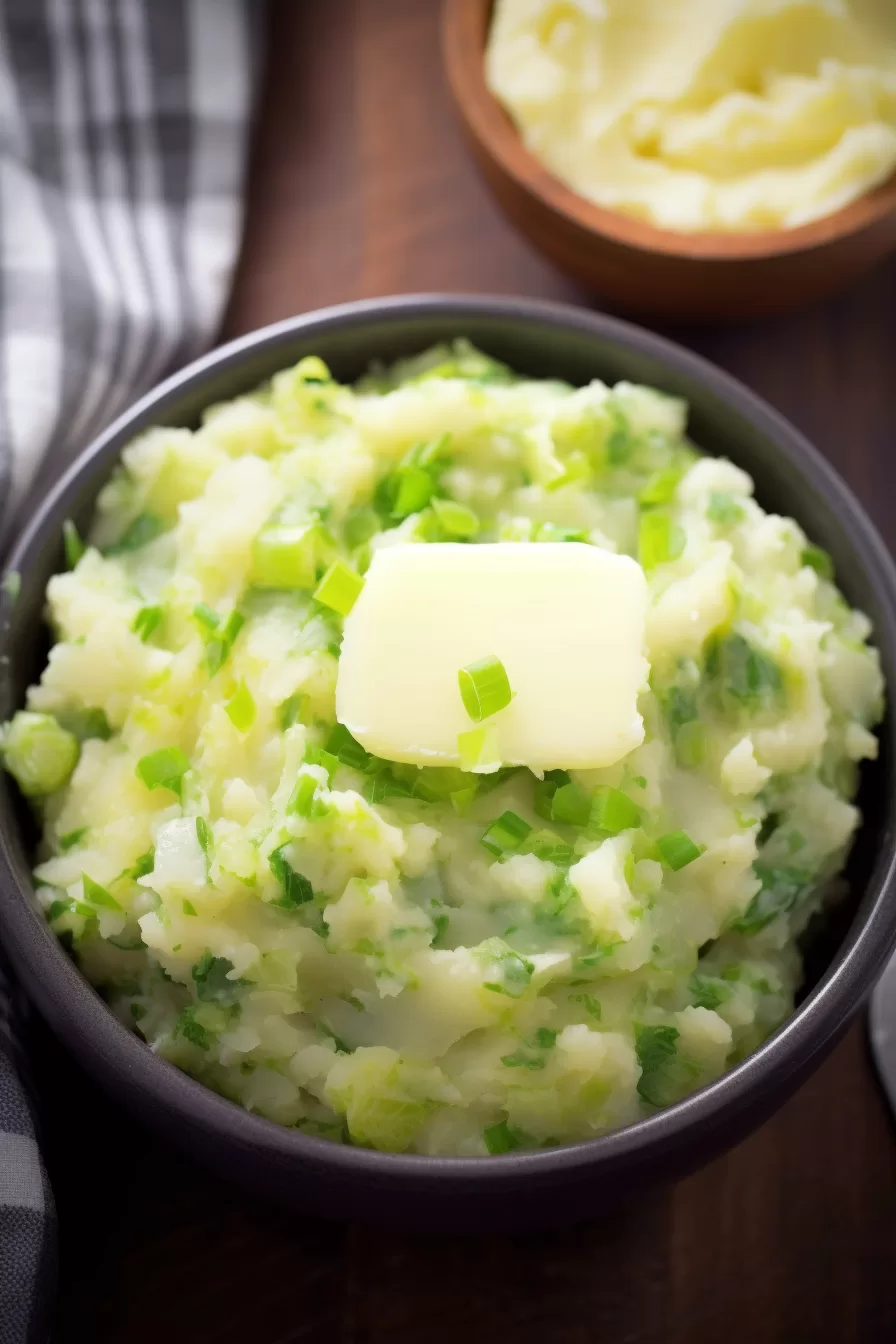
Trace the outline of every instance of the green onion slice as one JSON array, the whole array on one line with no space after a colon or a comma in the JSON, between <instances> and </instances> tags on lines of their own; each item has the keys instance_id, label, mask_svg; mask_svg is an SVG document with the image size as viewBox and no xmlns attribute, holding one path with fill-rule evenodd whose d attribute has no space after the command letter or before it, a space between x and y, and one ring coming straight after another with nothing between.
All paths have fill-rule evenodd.
<instances>
[{"instance_id":1,"label":"green onion slice","mask_svg":"<svg viewBox=\"0 0 896 1344\"><path fill-rule=\"evenodd\" d=\"M656 844L662 860L672 871L677 871L685 867L698 858L705 852L706 846L695 843L685 831L679 830L668 833L657 839Z\"/></svg>"},{"instance_id":2,"label":"green onion slice","mask_svg":"<svg viewBox=\"0 0 896 1344\"><path fill-rule=\"evenodd\" d=\"M582 827L588 826L592 812L592 801L590 796L580 785L571 782L562 785L556 789L551 800L551 821Z\"/></svg>"},{"instance_id":3,"label":"green onion slice","mask_svg":"<svg viewBox=\"0 0 896 1344\"><path fill-rule=\"evenodd\" d=\"M66 562L69 569L74 569L82 556L86 549L75 524L71 519L66 519L63 524L63 537Z\"/></svg>"},{"instance_id":4,"label":"green onion slice","mask_svg":"<svg viewBox=\"0 0 896 1344\"><path fill-rule=\"evenodd\" d=\"M502 765L497 734L494 728L490 726L474 729L457 735L457 744L461 770L478 774L489 774L500 770Z\"/></svg>"},{"instance_id":5,"label":"green onion slice","mask_svg":"<svg viewBox=\"0 0 896 1344\"><path fill-rule=\"evenodd\" d=\"M136 773L147 788L151 790L160 787L165 787L176 793L180 792L182 778L190 768L189 760L183 751L176 747L160 749L143 757L137 762Z\"/></svg>"},{"instance_id":6,"label":"green onion slice","mask_svg":"<svg viewBox=\"0 0 896 1344\"><path fill-rule=\"evenodd\" d=\"M634 828L640 825L641 817L640 810L622 790L603 785L596 790L592 802L589 824L590 829L615 835L625 830Z\"/></svg>"},{"instance_id":7,"label":"green onion slice","mask_svg":"<svg viewBox=\"0 0 896 1344\"><path fill-rule=\"evenodd\" d=\"M147 642L162 621L163 611L161 605L149 605L140 608L136 615L132 624L132 630L143 642Z\"/></svg>"},{"instance_id":8,"label":"green onion slice","mask_svg":"<svg viewBox=\"0 0 896 1344\"><path fill-rule=\"evenodd\" d=\"M659 565L676 559L683 551L686 537L683 529L673 522L668 514L657 511L642 513L639 528L638 559L645 570L651 570Z\"/></svg>"},{"instance_id":9,"label":"green onion slice","mask_svg":"<svg viewBox=\"0 0 896 1344\"><path fill-rule=\"evenodd\" d=\"M314 592L314 599L343 616L348 616L364 585L364 579L343 561L337 558L329 567Z\"/></svg>"},{"instance_id":10,"label":"green onion slice","mask_svg":"<svg viewBox=\"0 0 896 1344\"><path fill-rule=\"evenodd\" d=\"M225 711L237 731L244 734L252 727L256 716L256 704L245 680L240 680L235 692L225 704Z\"/></svg>"},{"instance_id":11,"label":"green onion slice","mask_svg":"<svg viewBox=\"0 0 896 1344\"><path fill-rule=\"evenodd\" d=\"M517 851L530 833L532 828L526 821L515 813L508 810L490 824L480 838L480 843L490 852L500 858Z\"/></svg>"},{"instance_id":12,"label":"green onion slice","mask_svg":"<svg viewBox=\"0 0 896 1344\"><path fill-rule=\"evenodd\" d=\"M473 721L479 723L505 708L513 698L507 674L503 664L495 655L489 655L459 670L458 679L460 692L466 712Z\"/></svg>"},{"instance_id":13,"label":"green onion slice","mask_svg":"<svg viewBox=\"0 0 896 1344\"><path fill-rule=\"evenodd\" d=\"M470 508L455 501L434 497L431 501L431 506L444 532L449 536L464 539L475 537L481 528L478 517Z\"/></svg>"}]
</instances>

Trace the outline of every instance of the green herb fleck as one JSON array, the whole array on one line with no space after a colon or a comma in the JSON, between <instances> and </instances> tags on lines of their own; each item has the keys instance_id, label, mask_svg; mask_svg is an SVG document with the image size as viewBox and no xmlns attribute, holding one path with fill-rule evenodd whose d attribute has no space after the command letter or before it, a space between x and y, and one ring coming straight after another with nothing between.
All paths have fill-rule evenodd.
<instances>
[{"instance_id":1,"label":"green herb fleck","mask_svg":"<svg viewBox=\"0 0 896 1344\"><path fill-rule=\"evenodd\" d=\"M306 877L293 868L283 852L289 845L281 845L270 854L269 859L270 869L282 888L282 895L270 903L288 910L292 910L313 900L314 894L311 884Z\"/></svg>"},{"instance_id":2,"label":"green herb fleck","mask_svg":"<svg viewBox=\"0 0 896 1344\"><path fill-rule=\"evenodd\" d=\"M74 569L85 552L85 546L74 523L71 519L66 519L63 524L63 539L66 563L69 569Z\"/></svg>"},{"instance_id":3,"label":"green herb fleck","mask_svg":"<svg viewBox=\"0 0 896 1344\"><path fill-rule=\"evenodd\" d=\"M487 1127L483 1132L483 1138L489 1155L500 1155L521 1147L523 1143L523 1136L505 1121Z\"/></svg>"},{"instance_id":4,"label":"green herb fleck","mask_svg":"<svg viewBox=\"0 0 896 1344\"><path fill-rule=\"evenodd\" d=\"M58 844L61 852L66 852L75 847L83 840L88 833L89 828L84 826L65 833L58 838Z\"/></svg>"},{"instance_id":5,"label":"green herb fleck","mask_svg":"<svg viewBox=\"0 0 896 1344\"><path fill-rule=\"evenodd\" d=\"M148 641L160 624L163 617L163 608L159 605L148 605L140 608L135 617L131 627L133 631L144 643Z\"/></svg>"},{"instance_id":6,"label":"green herb fleck","mask_svg":"<svg viewBox=\"0 0 896 1344\"><path fill-rule=\"evenodd\" d=\"M241 979L229 979L230 974L234 969L233 963L226 958L215 956L207 949L200 959L192 968L191 975L196 987L197 996L202 1002L231 1003L237 995L239 990L246 982Z\"/></svg>"},{"instance_id":7,"label":"green herb fleck","mask_svg":"<svg viewBox=\"0 0 896 1344\"><path fill-rule=\"evenodd\" d=\"M165 530L164 525L160 519L151 513L143 513L133 520L116 542L108 546L105 551L105 555L116 555L141 549L161 535Z\"/></svg>"}]
</instances>

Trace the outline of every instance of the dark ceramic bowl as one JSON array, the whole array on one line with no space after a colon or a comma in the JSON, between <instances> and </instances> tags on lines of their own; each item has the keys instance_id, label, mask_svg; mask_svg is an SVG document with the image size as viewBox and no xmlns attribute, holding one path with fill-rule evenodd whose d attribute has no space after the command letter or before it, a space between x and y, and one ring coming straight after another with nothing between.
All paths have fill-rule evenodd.
<instances>
[{"instance_id":1,"label":"dark ceramic bowl","mask_svg":"<svg viewBox=\"0 0 896 1344\"><path fill-rule=\"evenodd\" d=\"M383 1218L432 1227L510 1228L592 1215L655 1180L678 1176L718 1154L763 1121L823 1058L861 1005L896 940L896 900L894 896L894 717L883 726L881 760L866 771L862 802L867 818L849 865L851 899L811 946L804 995L794 1015L764 1046L728 1074L688 1099L627 1129L575 1146L482 1159L400 1156L329 1144L252 1115L200 1085L157 1056L119 1023L76 969L49 930L34 900L28 858L34 830L14 790L0 781L0 931L5 949L42 1014L88 1072L118 1101L173 1142L260 1195L327 1214ZM0 604L0 718L20 706L26 685L40 673L48 646L42 616L46 580L63 564L62 523L67 516L86 524L98 492L133 434L153 424L193 426L207 404L241 394L307 353L321 354L340 379L353 379L374 359L389 360L461 334L522 372L583 382L595 377L646 382L688 399L693 437L707 452L729 456L751 473L764 506L796 517L813 539L831 551L846 596L871 615L891 696L896 685L896 573L886 550L852 494L830 467L791 426L738 383L686 351L633 326L575 309L521 300L415 296L355 304L295 318L237 340L194 364L142 400L86 451L41 507L14 549L9 565L21 575L21 591Z\"/></svg>"}]
</instances>

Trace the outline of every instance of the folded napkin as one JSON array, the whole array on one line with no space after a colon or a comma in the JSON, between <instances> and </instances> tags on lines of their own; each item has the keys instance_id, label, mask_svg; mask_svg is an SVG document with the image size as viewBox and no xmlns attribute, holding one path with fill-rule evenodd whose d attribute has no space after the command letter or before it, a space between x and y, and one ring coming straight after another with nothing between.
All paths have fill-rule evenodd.
<instances>
[{"instance_id":1,"label":"folded napkin","mask_svg":"<svg viewBox=\"0 0 896 1344\"><path fill-rule=\"evenodd\" d=\"M166 373L195 356L214 336L226 300L240 237L247 142L257 76L262 5L246 0L0 0L0 522L5 540L36 498L92 436ZM0 980L0 1344L22 1344L46 1338L55 1251L54 1213L17 1052L16 1003L8 984Z\"/></svg>"}]
</instances>

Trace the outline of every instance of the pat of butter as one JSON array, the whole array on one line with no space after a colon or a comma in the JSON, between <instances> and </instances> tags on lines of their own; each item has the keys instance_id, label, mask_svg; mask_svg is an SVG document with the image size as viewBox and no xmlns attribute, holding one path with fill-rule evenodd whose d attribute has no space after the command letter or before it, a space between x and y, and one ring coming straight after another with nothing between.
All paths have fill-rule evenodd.
<instances>
[{"instance_id":1,"label":"pat of butter","mask_svg":"<svg viewBox=\"0 0 896 1344\"><path fill-rule=\"evenodd\" d=\"M457 736L474 727L465 710L458 685L458 670L490 654L502 660L515 698L493 718L501 761L537 769L602 767L616 762L641 743L645 734L636 699L649 671L643 649L648 594L644 573L634 560L579 543L503 543L470 545L445 543L398 546L376 551L363 590L345 623L336 694L337 717L368 750L386 759L419 765L458 765Z\"/></svg>"}]
</instances>

